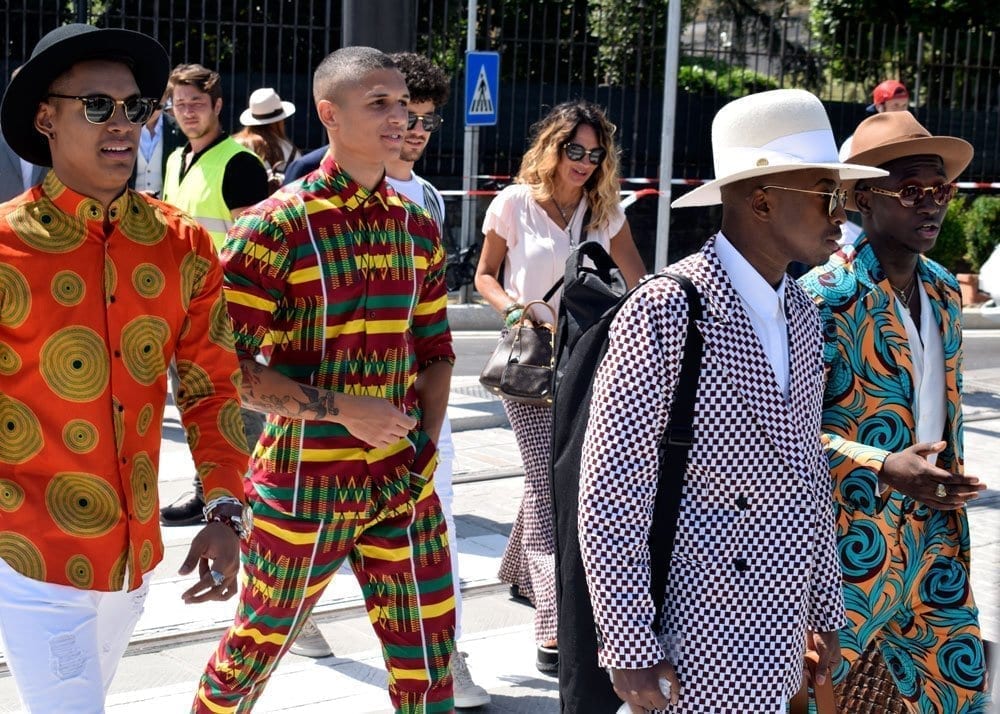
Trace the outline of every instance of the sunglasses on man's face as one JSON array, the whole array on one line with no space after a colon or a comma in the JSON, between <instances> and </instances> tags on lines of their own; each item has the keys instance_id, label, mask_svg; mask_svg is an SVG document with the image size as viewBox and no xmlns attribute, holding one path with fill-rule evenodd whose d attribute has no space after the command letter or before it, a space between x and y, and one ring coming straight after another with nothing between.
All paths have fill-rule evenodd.
<instances>
[{"instance_id":1,"label":"sunglasses on man's face","mask_svg":"<svg viewBox=\"0 0 1000 714\"><path fill-rule=\"evenodd\" d=\"M957 190L957 186L953 183L946 183L933 186L908 185L895 192L873 187L861 188L875 194L896 198L903 207L912 208L922 201L929 192L933 201L939 207L944 206L952 200Z\"/></svg>"},{"instance_id":2,"label":"sunglasses on man's face","mask_svg":"<svg viewBox=\"0 0 1000 714\"><path fill-rule=\"evenodd\" d=\"M586 156L592 165L599 165L603 160L607 153L605 149L600 147L588 150L583 146L574 142L566 142L562 147L567 157L572 161L580 161Z\"/></svg>"},{"instance_id":3,"label":"sunglasses on man's face","mask_svg":"<svg viewBox=\"0 0 1000 714\"><path fill-rule=\"evenodd\" d=\"M136 96L121 100L117 100L107 95L99 94L87 96L78 96L50 93L48 97L77 100L83 104L85 116L89 123L97 125L104 124L110 120L118 105L122 106L126 119L133 124L143 124L148 120L158 106L158 100Z\"/></svg>"},{"instance_id":4,"label":"sunglasses on man's face","mask_svg":"<svg viewBox=\"0 0 1000 714\"><path fill-rule=\"evenodd\" d=\"M425 132L431 133L440 128L443 122L443 118L439 115L435 114L422 114L408 113L407 130L413 130L419 119Z\"/></svg>"},{"instance_id":5,"label":"sunglasses on man's face","mask_svg":"<svg viewBox=\"0 0 1000 714\"><path fill-rule=\"evenodd\" d=\"M832 217L838 209L844 207L848 198L847 191L842 189L838 189L831 191L816 191L775 185L761 186L761 190L775 189L794 192L824 196L828 198L826 207L828 216Z\"/></svg>"}]
</instances>

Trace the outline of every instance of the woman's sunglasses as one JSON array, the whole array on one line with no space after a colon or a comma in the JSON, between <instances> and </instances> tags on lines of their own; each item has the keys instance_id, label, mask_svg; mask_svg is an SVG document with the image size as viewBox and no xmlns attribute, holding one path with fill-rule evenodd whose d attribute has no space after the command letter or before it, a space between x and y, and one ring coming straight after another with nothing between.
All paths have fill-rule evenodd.
<instances>
[{"instance_id":1,"label":"woman's sunglasses","mask_svg":"<svg viewBox=\"0 0 1000 714\"><path fill-rule=\"evenodd\" d=\"M423 128L426 132L431 133L440 128L443 122L443 118L439 115L435 114L422 114L408 113L407 130L413 130L419 118Z\"/></svg>"},{"instance_id":2,"label":"woman's sunglasses","mask_svg":"<svg viewBox=\"0 0 1000 714\"><path fill-rule=\"evenodd\" d=\"M571 161L581 161L586 155L592 165L599 165L608 153L605 149L600 147L588 150L580 144L572 142L568 142L561 145L566 155Z\"/></svg>"},{"instance_id":3,"label":"woman's sunglasses","mask_svg":"<svg viewBox=\"0 0 1000 714\"><path fill-rule=\"evenodd\" d=\"M100 125L109 121L118 105L122 106L126 119L133 124L143 124L148 120L158 106L158 100L150 98L133 97L123 100L116 100L109 96L100 94L85 96L75 96L50 93L49 97L72 99L82 102L86 119L91 124Z\"/></svg>"},{"instance_id":4,"label":"woman's sunglasses","mask_svg":"<svg viewBox=\"0 0 1000 714\"><path fill-rule=\"evenodd\" d=\"M908 208L914 207L923 200L927 193L930 193L933 201L939 207L948 204L954 196L958 187L953 183L946 183L933 186L926 186L908 185L895 192L873 187L866 187L861 189L877 194L896 198L903 207Z\"/></svg>"}]
</instances>

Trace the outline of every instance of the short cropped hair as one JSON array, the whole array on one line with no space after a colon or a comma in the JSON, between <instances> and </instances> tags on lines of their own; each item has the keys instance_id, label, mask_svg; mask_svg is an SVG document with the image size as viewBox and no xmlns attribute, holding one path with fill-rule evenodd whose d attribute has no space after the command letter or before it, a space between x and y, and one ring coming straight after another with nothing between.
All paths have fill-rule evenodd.
<instances>
[{"instance_id":1,"label":"short cropped hair","mask_svg":"<svg viewBox=\"0 0 1000 714\"><path fill-rule=\"evenodd\" d=\"M410 96L410 101L416 103L430 101L438 108L446 104L450 95L450 79L446 73L425 56L411 52L399 52L389 55L404 77Z\"/></svg>"},{"instance_id":2,"label":"short cropped hair","mask_svg":"<svg viewBox=\"0 0 1000 714\"><path fill-rule=\"evenodd\" d=\"M362 46L351 46L337 50L326 57L315 70L313 80L313 94L316 101L323 99L337 101L338 94L345 86L355 84L364 76L371 72L386 69L395 69L396 65L388 55L374 48Z\"/></svg>"},{"instance_id":3,"label":"short cropped hair","mask_svg":"<svg viewBox=\"0 0 1000 714\"><path fill-rule=\"evenodd\" d=\"M199 64L179 64L171 72L168 83L168 88L171 94L176 86L182 85L193 86L199 91L209 95L213 103L222 97L221 77L218 72L209 69Z\"/></svg>"}]
</instances>

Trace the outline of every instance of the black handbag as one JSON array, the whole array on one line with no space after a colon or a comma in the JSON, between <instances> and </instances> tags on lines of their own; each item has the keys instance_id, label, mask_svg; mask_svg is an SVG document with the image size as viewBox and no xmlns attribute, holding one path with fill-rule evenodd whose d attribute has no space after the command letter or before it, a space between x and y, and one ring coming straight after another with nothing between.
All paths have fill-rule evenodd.
<instances>
[{"instance_id":1,"label":"black handbag","mask_svg":"<svg viewBox=\"0 0 1000 714\"><path fill-rule=\"evenodd\" d=\"M554 312L547 302L537 299L525 305L520 319L503 336L480 374L480 383L492 392L511 401L537 406L551 407L553 399L553 384L555 345L555 322L545 322L531 319L530 314L532 306L544 306L554 318Z\"/></svg>"}]
</instances>

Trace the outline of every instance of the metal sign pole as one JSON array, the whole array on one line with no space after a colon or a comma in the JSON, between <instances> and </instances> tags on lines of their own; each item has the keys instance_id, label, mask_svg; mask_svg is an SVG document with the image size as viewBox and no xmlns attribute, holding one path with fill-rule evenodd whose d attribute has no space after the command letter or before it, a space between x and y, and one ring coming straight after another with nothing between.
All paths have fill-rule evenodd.
<instances>
[{"instance_id":1,"label":"metal sign pole","mask_svg":"<svg viewBox=\"0 0 1000 714\"><path fill-rule=\"evenodd\" d=\"M658 271L667 265L670 221L671 184L675 127L675 118L677 78L679 63L679 40L681 25L681 0L669 0L666 34L665 67L662 116L661 145L659 173L659 195L657 217L657 235L654 258L654 270Z\"/></svg>"},{"instance_id":2,"label":"metal sign pole","mask_svg":"<svg viewBox=\"0 0 1000 714\"><path fill-rule=\"evenodd\" d=\"M463 181L462 186L464 193L462 205L462 216L460 240L460 249L465 250L471 243L471 234L475 217L475 198L470 194L474 187L478 164L478 149L479 127L466 124L464 131L463 172ZM467 51L471 52L476 50L477 0L468 0L467 15ZM460 290L459 301L461 305L471 302L472 286L466 285Z\"/></svg>"}]
</instances>

